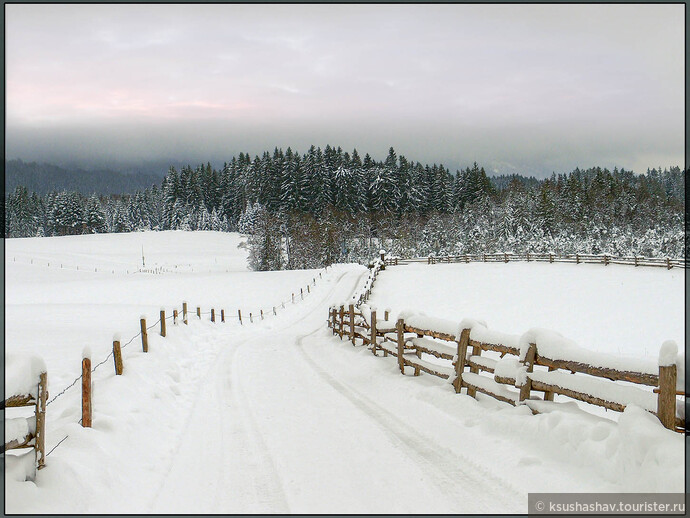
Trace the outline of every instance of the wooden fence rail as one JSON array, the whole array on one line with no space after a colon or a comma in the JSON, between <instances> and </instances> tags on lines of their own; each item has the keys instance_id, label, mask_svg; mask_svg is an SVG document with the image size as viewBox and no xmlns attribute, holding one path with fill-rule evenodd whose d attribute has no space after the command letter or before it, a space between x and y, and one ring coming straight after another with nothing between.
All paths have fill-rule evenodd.
<instances>
[{"instance_id":1,"label":"wooden fence rail","mask_svg":"<svg viewBox=\"0 0 690 518\"><path fill-rule=\"evenodd\" d=\"M588 264L601 264L605 265L616 264L637 266L673 268L688 268L689 264L685 258L651 258L639 256L616 256L605 254L601 255L587 254L543 254L527 253L523 254L503 253L496 253L492 254L470 254L439 256L432 256L406 259L394 258L386 259L386 265L395 265L413 262L426 262L427 264L448 263L493 262L501 262L505 263L513 261Z\"/></svg>"}]
</instances>

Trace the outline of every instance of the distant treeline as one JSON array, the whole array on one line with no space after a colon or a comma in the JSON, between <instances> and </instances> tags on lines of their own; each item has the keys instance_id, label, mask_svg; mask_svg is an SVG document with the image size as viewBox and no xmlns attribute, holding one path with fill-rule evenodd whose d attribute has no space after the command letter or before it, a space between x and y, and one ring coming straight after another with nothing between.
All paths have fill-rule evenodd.
<instances>
[{"instance_id":1,"label":"distant treeline","mask_svg":"<svg viewBox=\"0 0 690 518\"><path fill-rule=\"evenodd\" d=\"M129 194L160 183L161 175L157 175L137 173L127 174L105 169L99 169L87 171L77 168L68 168L46 163L26 162L17 159L5 161L5 192L10 193L20 186L26 187L28 191L43 195L53 192L65 190L79 192L85 194L95 193L104 194Z\"/></svg>"},{"instance_id":2,"label":"distant treeline","mask_svg":"<svg viewBox=\"0 0 690 518\"><path fill-rule=\"evenodd\" d=\"M159 187L155 185L130 195L89 197L73 192L54 192L41 196L19 186L6 199L5 237L176 229L250 232L254 268L264 269L317 267L334 262L363 260L372 256L381 245L398 256L509 251L605 253L679 257L684 255L684 172L678 167L652 169L640 175L624 169L593 168L555 175L543 180L517 175L491 177L477 164L452 173L442 165L413 162L391 150L384 162L329 146L322 150L312 146L306 154L279 149L252 158L242 152L218 171L209 164L170 169Z\"/></svg>"}]
</instances>

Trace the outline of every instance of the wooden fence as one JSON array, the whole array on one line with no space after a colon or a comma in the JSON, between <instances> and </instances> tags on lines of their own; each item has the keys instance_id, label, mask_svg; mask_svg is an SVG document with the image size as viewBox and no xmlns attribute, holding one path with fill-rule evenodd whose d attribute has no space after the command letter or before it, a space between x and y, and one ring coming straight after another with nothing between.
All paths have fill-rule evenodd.
<instances>
[{"instance_id":1,"label":"wooden fence","mask_svg":"<svg viewBox=\"0 0 690 518\"><path fill-rule=\"evenodd\" d=\"M637 362L645 368L630 369L615 358L568 345L560 350L530 331L521 337L489 330L480 323L464 321L459 323L418 315L411 315L392 321L387 310L382 320L374 309L364 304L371 291L370 285L361 301L329 308L328 326L342 339L346 337L354 345L365 345L376 355L396 357L402 374L406 374L406 367L417 376L422 372L446 379L451 378L457 394L464 388L473 398L479 392L514 406L525 403L534 414L553 408L555 394L620 412L629 404L636 404L656 415L666 428L681 432L686 430L684 415L677 415L677 409L684 406L677 396L685 396L684 387L677 387L677 367L675 363L659 366ZM582 361L583 357L591 358L589 362ZM543 393L541 398L535 392ZM539 343L545 344L540 350Z\"/></svg>"},{"instance_id":2,"label":"wooden fence","mask_svg":"<svg viewBox=\"0 0 690 518\"><path fill-rule=\"evenodd\" d=\"M527 253L523 254L503 253L493 254L471 254L423 257L404 259L395 257L386 259L386 265L394 265L420 262L429 264L448 263L493 262L500 262L505 263L518 261L558 263L591 264L601 264L605 265L614 264L648 267L663 267L668 269L677 268L689 268L688 263L685 258L652 258L637 256L622 256L583 254L539 254Z\"/></svg>"},{"instance_id":3,"label":"wooden fence","mask_svg":"<svg viewBox=\"0 0 690 518\"><path fill-rule=\"evenodd\" d=\"M6 395L3 404L4 409L20 407L34 407L34 417L23 417L9 418L5 416L5 435L4 451L17 449L32 448L34 452L36 469L42 469L45 465L45 430L46 408L48 395L47 386L47 372L43 371L35 379L36 389L26 393ZM30 372L29 368L25 369Z\"/></svg>"}]
</instances>

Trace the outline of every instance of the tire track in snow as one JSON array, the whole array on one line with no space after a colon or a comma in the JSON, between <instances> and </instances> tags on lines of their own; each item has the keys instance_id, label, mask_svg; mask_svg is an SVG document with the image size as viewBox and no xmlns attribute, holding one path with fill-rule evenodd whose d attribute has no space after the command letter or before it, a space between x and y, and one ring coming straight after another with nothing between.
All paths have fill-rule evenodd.
<instances>
[{"instance_id":1,"label":"tire track in snow","mask_svg":"<svg viewBox=\"0 0 690 518\"><path fill-rule=\"evenodd\" d=\"M308 364L321 378L362 412L368 416L385 432L387 437L428 473L435 483L456 501L467 501L468 495L474 499L473 504L479 502L478 511L496 508L496 503L501 502L508 513L512 507L513 512L523 512L527 495L517 489L508 481L463 455L443 447L439 448L420 438L420 432L362 393L339 382L317 364L304 349L303 340L319 331L318 329L298 338L296 343L297 348Z\"/></svg>"}]
</instances>

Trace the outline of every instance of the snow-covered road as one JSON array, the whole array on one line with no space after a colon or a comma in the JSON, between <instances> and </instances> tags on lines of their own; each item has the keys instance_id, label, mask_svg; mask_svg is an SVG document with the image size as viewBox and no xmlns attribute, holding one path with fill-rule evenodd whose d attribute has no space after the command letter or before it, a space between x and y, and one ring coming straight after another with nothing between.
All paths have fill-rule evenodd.
<instances>
[{"instance_id":1,"label":"snow-covered road","mask_svg":"<svg viewBox=\"0 0 690 518\"><path fill-rule=\"evenodd\" d=\"M293 320L281 327L260 330L238 340L226 335L218 344L219 350L207 373L201 378L199 392L184 425L148 512L159 513L330 513L519 512L525 509L524 495L487 468L480 469L466 458L430 441L413 423L408 423L344 381L338 381L308 350L324 346L325 318L329 299L343 300L350 296L365 272L355 268L339 275L331 288L308 302Z\"/></svg>"}]
</instances>

